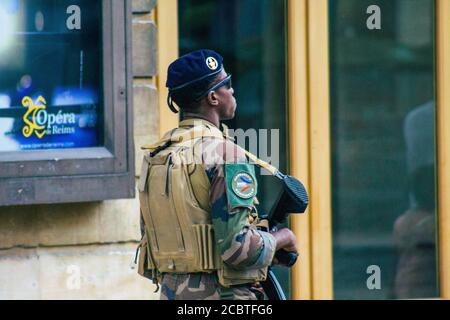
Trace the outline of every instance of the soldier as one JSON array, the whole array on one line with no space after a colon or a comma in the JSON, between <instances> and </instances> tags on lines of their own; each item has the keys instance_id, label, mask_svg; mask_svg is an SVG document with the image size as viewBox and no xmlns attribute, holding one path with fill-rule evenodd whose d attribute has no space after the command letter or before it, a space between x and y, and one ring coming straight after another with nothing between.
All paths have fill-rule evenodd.
<instances>
[{"instance_id":1,"label":"soldier","mask_svg":"<svg viewBox=\"0 0 450 320\"><path fill-rule=\"evenodd\" d=\"M140 252L139 273L161 284L161 299L228 299L255 300L264 298L264 293L258 282L265 280L268 266L272 264L275 252L280 249L292 252L297 252L295 235L287 228L271 233L257 229L260 222L257 211L257 182L254 166L247 161L244 151L233 142L221 121L233 118L237 107L230 75L225 72L222 56L212 50L198 50L183 56L172 63L168 70L167 86L169 90L168 103L172 112L178 112L173 102L183 111L183 118L178 127L166 134L158 143L143 148L149 150L144 160L139 184L141 211L144 226Z\"/></svg>"}]
</instances>

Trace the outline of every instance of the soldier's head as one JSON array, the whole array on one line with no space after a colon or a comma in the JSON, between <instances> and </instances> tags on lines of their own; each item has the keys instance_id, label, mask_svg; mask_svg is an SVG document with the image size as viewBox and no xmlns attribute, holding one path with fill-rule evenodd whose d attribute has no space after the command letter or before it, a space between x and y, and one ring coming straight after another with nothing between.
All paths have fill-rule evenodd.
<instances>
[{"instance_id":1,"label":"soldier's head","mask_svg":"<svg viewBox=\"0 0 450 320\"><path fill-rule=\"evenodd\" d=\"M231 75L227 74L223 65L223 58L217 53L211 50L203 49L192 52L181 57L176 60L169 66L166 86L169 88L168 101L168 105L173 112L177 113L179 111L174 107L173 102L183 111L200 114L213 112L218 114L220 120L227 120L233 118L237 104L234 95L234 91L232 87Z\"/></svg>"}]
</instances>

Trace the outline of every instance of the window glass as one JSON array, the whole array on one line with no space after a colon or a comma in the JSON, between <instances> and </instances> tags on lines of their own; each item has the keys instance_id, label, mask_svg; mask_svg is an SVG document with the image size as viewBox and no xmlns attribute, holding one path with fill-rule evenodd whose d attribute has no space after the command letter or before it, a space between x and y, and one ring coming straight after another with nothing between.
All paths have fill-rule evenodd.
<instances>
[{"instance_id":1,"label":"window glass","mask_svg":"<svg viewBox=\"0 0 450 320\"><path fill-rule=\"evenodd\" d=\"M101 1L80 0L3 0L0 3L0 151L11 151L45 149L74 148L100 146L103 142L102 127L101 42Z\"/></svg>"},{"instance_id":2,"label":"window glass","mask_svg":"<svg viewBox=\"0 0 450 320\"><path fill-rule=\"evenodd\" d=\"M339 0L330 2L331 82L332 197L333 220L334 294L337 299L393 299L438 297L436 236L435 139L434 0ZM366 13L371 4L370 14Z\"/></svg>"},{"instance_id":3,"label":"window glass","mask_svg":"<svg viewBox=\"0 0 450 320\"><path fill-rule=\"evenodd\" d=\"M248 137L257 137L257 147L248 142L246 147L263 159L270 160L283 171L287 172L287 138L286 61L286 0L179 0L179 42L181 55L197 49L209 48L218 52L223 56L226 72L233 74L233 86L238 105L235 118L225 123L232 129L243 129ZM281 188L276 178L265 175L258 175L258 195L261 211L268 212L276 199ZM288 268L275 268L277 275L284 286L285 292L289 292L288 277Z\"/></svg>"}]
</instances>

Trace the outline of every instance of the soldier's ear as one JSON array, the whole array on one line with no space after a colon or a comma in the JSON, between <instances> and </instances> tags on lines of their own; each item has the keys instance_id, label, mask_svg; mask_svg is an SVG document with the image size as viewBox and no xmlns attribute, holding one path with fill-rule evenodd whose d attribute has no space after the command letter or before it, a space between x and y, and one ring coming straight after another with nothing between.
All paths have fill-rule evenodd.
<instances>
[{"instance_id":1,"label":"soldier's ear","mask_svg":"<svg viewBox=\"0 0 450 320\"><path fill-rule=\"evenodd\" d=\"M212 106L218 106L219 104L219 102L217 94L215 91L212 91L208 93L207 98L208 104L210 104Z\"/></svg>"}]
</instances>

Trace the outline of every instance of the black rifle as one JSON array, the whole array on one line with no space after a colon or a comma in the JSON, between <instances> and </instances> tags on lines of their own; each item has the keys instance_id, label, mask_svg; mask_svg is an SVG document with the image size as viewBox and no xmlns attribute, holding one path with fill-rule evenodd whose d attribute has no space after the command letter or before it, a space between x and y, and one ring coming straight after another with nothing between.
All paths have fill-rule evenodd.
<instances>
[{"instance_id":1,"label":"black rifle","mask_svg":"<svg viewBox=\"0 0 450 320\"><path fill-rule=\"evenodd\" d=\"M276 231L277 225L285 222L290 213L304 213L308 205L308 195L306 190L302 183L297 179L289 175L285 175L278 171L275 175L277 177L283 182L283 187L277 199L268 216L261 216L261 219L267 219L269 226L269 232ZM286 300L283 290L270 267L269 267L266 281L260 282L269 300ZM298 258L298 254L293 252L288 252L282 249L281 249L276 252L275 257L280 264L290 267L294 265Z\"/></svg>"}]
</instances>

